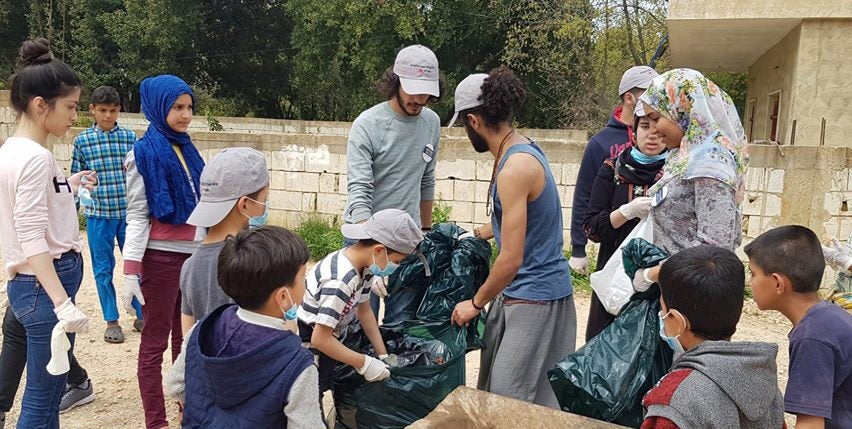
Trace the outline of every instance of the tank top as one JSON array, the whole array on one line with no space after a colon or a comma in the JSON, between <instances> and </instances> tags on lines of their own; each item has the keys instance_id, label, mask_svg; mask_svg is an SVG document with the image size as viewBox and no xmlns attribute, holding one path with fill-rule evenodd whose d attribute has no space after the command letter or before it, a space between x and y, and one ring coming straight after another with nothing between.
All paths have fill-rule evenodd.
<instances>
[{"instance_id":1,"label":"tank top","mask_svg":"<svg viewBox=\"0 0 852 429\"><path fill-rule=\"evenodd\" d=\"M498 165L497 177L509 158L518 153L526 153L538 160L544 170L545 176L545 186L542 193L533 201L527 203L526 235L524 245L524 255L522 264L512 283L504 289L503 294L510 298L540 301L549 301L561 299L572 294L573 290L568 262L563 253L563 228L562 209L555 180L544 152L533 142L529 144L519 144L509 148ZM494 207L491 219L493 230L498 247L501 247L502 208L496 182L492 192Z\"/></svg>"}]
</instances>

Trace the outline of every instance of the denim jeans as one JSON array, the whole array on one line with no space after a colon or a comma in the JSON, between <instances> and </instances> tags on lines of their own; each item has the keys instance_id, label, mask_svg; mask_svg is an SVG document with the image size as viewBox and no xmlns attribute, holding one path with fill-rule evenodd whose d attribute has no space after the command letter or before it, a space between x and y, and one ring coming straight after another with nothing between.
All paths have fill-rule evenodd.
<instances>
[{"instance_id":1,"label":"denim jeans","mask_svg":"<svg viewBox=\"0 0 852 429\"><path fill-rule=\"evenodd\" d=\"M114 249L117 241L119 249L123 249L125 237L126 223L125 219L111 219L92 217L87 217L87 236L92 259L93 271L102 313L105 321L112 322L119 320L119 313L116 298L116 293L113 282L113 273L115 265ZM141 306L134 297L132 302L137 319L143 319Z\"/></svg>"},{"instance_id":2,"label":"denim jeans","mask_svg":"<svg viewBox=\"0 0 852 429\"><path fill-rule=\"evenodd\" d=\"M2 326L3 339L0 354L0 412L9 412L13 404L27 360L27 340L25 328L15 316L11 308L7 308L3 319ZM81 384L88 380L88 375L85 369L81 367L73 354L69 362L70 366L67 379L67 384Z\"/></svg>"},{"instance_id":3,"label":"denim jeans","mask_svg":"<svg viewBox=\"0 0 852 429\"><path fill-rule=\"evenodd\" d=\"M35 276L19 274L7 283L10 305L16 317L25 328L27 340L27 377L20 415L17 425L17 429L34 428L59 428L59 405L66 386L67 374L56 376L50 375L45 368L51 357L50 343L52 331L58 320L54 312L53 303ZM54 261L54 267L67 294L73 299L78 291L82 280L83 260L80 254L72 251L64 254L61 258ZM73 348L69 351L69 360L73 355L74 335L68 335Z\"/></svg>"}]
</instances>

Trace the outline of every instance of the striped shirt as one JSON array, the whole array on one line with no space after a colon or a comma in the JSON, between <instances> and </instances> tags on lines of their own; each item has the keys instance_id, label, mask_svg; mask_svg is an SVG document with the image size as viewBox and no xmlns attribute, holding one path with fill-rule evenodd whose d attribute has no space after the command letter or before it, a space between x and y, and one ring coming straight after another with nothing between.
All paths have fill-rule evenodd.
<instances>
[{"instance_id":1,"label":"striped shirt","mask_svg":"<svg viewBox=\"0 0 852 429\"><path fill-rule=\"evenodd\" d=\"M311 326L317 323L334 329L335 336L339 335L342 330L356 318L357 313L356 308L358 304L368 301L371 293L370 285L356 270L348 258L344 254L342 249L327 256L315 266L311 273L306 276L306 293L298 310L298 320Z\"/></svg>"},{"instance_id":2,"label":"striped shirt","mask_svg":"<svg viewBox=\"0 0 852 429\"><path fill-rule=\"evenodd\" d=\"M84 207L85 216L109 219L124 219L126 215L126 200L125 175L123 164L126 155L131 151L136 140L136 135L132 130L116 125L112 130L103 131L96 124L82 132L74 139L71 174L84 170L93 170L97 172L98 178L98 185L93 192L94 207Z\"/></svg>"}]
</instances>

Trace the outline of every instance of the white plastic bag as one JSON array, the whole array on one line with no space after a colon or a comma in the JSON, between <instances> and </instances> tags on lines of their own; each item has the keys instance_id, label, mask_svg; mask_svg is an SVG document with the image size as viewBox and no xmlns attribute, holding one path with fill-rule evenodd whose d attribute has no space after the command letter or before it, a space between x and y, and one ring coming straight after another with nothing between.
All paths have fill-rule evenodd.
<instances>
[{"instance_id":1,"label":"white plastic bag","mask_svg":"<svg viewBox=\"0 0 852 429\"><path fill-rule=\"evenodd\" d=\"M591 286L608 313L617 315L623 306L627 303L634 292L632 279L628 277L624 270L622 252L623 247L631 240L635 238L641 238L653 244L653 223L650 215L638 224L616 250L606 264L603 269L590 275Z\"/></svg>"}]
</instances>

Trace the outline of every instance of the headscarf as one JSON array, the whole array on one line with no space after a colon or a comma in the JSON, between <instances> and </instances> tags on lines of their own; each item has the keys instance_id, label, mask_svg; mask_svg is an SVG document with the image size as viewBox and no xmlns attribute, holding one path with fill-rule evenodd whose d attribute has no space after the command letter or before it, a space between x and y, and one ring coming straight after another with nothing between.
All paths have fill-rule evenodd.
<instances>
[{"instance_id":1,"label":"headscarf","mask_svg":"<svg viewBox=\"0 0 852 429\"><path fill-rule=\"evenodd\" d=\"M205 163L186 132L175 132L167 123L166 119L171 108L180 95L189 94L195 102L193 91L182 79L171 75L162 75L144 79L140 86L142 111L150 124L143 137L134 144L134 155L138 170L143 178L146 189L146 196L151 216L164 223L179 225L184 224L196 205L200 194L200 175ZM171 145L177 145L183 154L186 170Z\"/></svg>"},{"instance_id":2,"label":"headscarf","mask_svg":"<svg viewBox=\"0 0 852 429\"><path fill-rule=\"evenodd\" d=\"M684 133L680 148L672 150L664 169L664 177L649 191L652 195L675 178L691 179L703 177L716 179L733 187L736 192L736 202L740 205L744 196L744 176L748 161L747 144L745 133L732 99L714 83L697 71L683 68L671 70L660 75L652 80L648 89L639 99L679 126Z\"/></svg>"}]
</instances>

